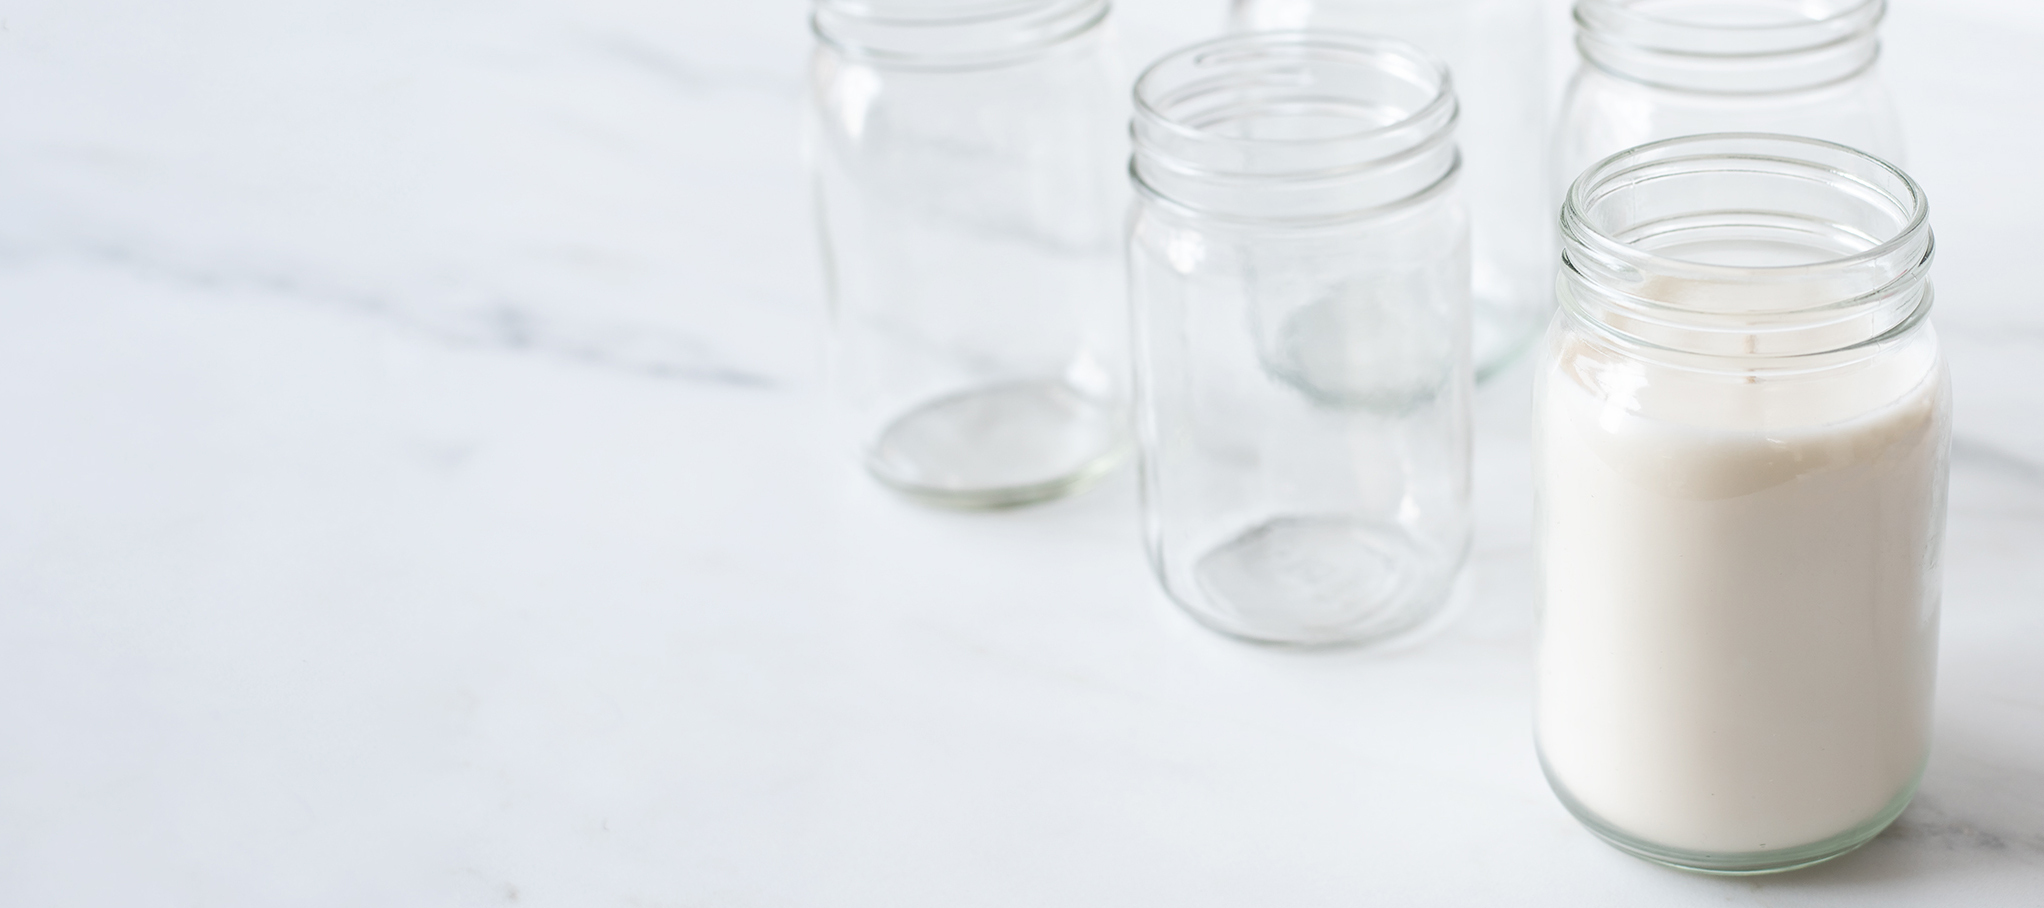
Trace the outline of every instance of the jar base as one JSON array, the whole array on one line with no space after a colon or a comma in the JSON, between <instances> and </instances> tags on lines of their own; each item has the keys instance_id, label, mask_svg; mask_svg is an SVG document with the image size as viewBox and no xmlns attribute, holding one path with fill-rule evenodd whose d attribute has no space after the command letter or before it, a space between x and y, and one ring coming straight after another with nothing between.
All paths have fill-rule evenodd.
<instances>
[{"instance_id":1,"label":"jar base","mask_svg":"<svg viewBox=\"0 0 2044 908\"><path fill-rule=\"evenodd\" d=\"M1472 302L1472 342L1471 354L1476 382L1483 383L1500 374L1532 346L1532 341L1539 337L1551 316L1553 307L1551 298L1536 302L1520 299L1490 299L1479 297Z\"/></svg>"},{"instance_id":2,"label":"jar base","mask_svg":"<svg viewBox=\"0 0 2044 908\"><path fill-rule=\"evenodd\" d=\"M1057 498L1079 490L1112 470L1126 451L1121 414L1055 379L1005 383L955 393L918 406L887 425L867 454L866 468L879 482L919 502L952 508L983 509L1018 506Z\"/></svg>"},{"instance_id":3,"label":"jar base","mask_svg":"<svg viewBox=\"0 0 2044 908\"><path fill-rule=\"evenodd\" d=\"M1663 846L1627 834L1606 822L1575 799L1547 768L1544 758L1541 766L1553 792L1569 812L1592 833L1621 851L1638 858L1680 870L1713 875L1746 876L1785 872L1812 866L1844 855L1867 843L1891 824L1908 806L1920 782L1921 770L1890 802L1870 818L1838 834L1821 840L1788 848L1748 852L1701 852Z\"/></svg>"},{"instance_id":4,"label":"jar base","mask_svg":"<svg viewBox=\"0 0 2044 908\"><path fill-rule=\"evenodd\" d=\"M1347 645L1382 642L1423 625L1444 606L1459 566L1459 558L1448 557L1418 543L1399 527L1336 516L1282 516L1255 524L1197 557L1191 572L1194 589L1182 592L1164 584L1181 606L1203 623L1226 634L1257 642L1299 645Z\"/></svg>"}]
</instances>

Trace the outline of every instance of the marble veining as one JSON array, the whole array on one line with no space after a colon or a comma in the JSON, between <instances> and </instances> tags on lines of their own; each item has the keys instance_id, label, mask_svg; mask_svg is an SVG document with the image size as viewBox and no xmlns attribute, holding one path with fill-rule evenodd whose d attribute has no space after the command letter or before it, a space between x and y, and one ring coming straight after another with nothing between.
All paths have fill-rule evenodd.
<instances>
[{"instance_id":1,"label":"marble veining","mask_svg":"<svg viewBox=\"0 0 2044 908\"><path fill-rule=\"evenodd\" d=\"M1169 607L1144 566L1129 471L1072 500L997 515L926 511L888 497L829 440L820 366L824 308L800 153L799 106L809 42L802 0L307 2L33 0L0 11L0 730L0 906L658 906L2037 905L2044 888L2044 599L2044 338L2030 252L2044 189L2027 175L2044 141L2036 12L1996 0L1893 0L1884 51L1939 233L1938 309L1958 394L1936 737L1918 800L1864 850L1808 872L1743 881L1686 876L1619 855L1579 828L1546 790L1531 749L1532 552L1526 370L1512 371L1478 397L1475 549L1451 622L1395 653L1289 653L1219 640ZM1122 0L1115 15L1132 63L1214 32L1225 4ZM1547 0L1557 56L1565 52L1565 2Z\"/></svg>"},{"instance_id":2,"label":"marble veining","mask_svg":"<svg viewBox=\"0 0 2044 908\"><path fill-rule=\"evenodd\" d=\"M317 278L306 269L210 268L145 257L144 251L131 247L80 243L69 246L71 252L94 267L108 268L142 280L212 293L251 294L282 302L328 307L375 320L398 331L457 348L477 348L534 355L633 375L740 388L771 389L780 384L774 377L730 363L704 338L657 325L593 325L549 315L546 307L487 294L465 306L372 292Z\"/></svg>"}]
</instances>

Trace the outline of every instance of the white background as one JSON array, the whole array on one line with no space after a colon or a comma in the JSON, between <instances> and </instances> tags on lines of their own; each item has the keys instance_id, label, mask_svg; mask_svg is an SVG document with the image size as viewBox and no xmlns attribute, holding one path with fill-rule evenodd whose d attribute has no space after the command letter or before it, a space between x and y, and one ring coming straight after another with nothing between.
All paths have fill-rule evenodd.
<instances>
[{"instance_id":1,"label":"white background","mask_svg":"<svg viewBox=\"0 0 2044 908\"><path fill-rule=\"evenodd\" d=\"M1806 873L1747 880L1687 876L1624 857L1581 830L1544 788L1530 743L1531 553L1524 368L1479 398L1477 548L1458 620L1421 646L1394 653L1295 653L1240 646L1200 630L1166 603L1143 566L1129 472L1074 500L995 516L929 512L886 497L822 440L822 304L796 129L808 38L799 0L0 1L0 906L605 906L2044 905L2044 371L2043 212L2044 14L2035 4L1897 0L1884 59L1938 232L1938 324L1953 361L1958 407L1936 752L1915 806L1865 850ZM1117 16L1135 62L1220 28L1218 2L1128 0ZM1549 38L1566 69L1560 7Z\"/></svg>"}]
</instances>

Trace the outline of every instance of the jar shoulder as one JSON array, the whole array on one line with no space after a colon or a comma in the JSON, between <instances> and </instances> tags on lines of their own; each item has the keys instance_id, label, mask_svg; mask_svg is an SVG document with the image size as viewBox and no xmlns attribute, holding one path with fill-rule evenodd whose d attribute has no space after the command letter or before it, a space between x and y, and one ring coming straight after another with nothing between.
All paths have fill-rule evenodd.
<instances>
[{"instance_id":1,"label":"jar shoulder","mask_svg":"<svg viewBox=\"0 0 2044 908\"><path fill-rule=\"evenodd\" d=\"M1679 136L1723 132L1766 132L1811 137L1844 144L1900 164L1904 156L1902 127L1891 95L1876 65L1848 79L1810 89L1770 93L1738 94L1681 91L1628 80L1584 62L1571 79L1563 97L1555 127L1554 154L1558 180L1565 186L1578 172L1606 156L1648 142Z\"/></svg>"},{"instance_id":2,"label":"jar shoulder","mask_svg":"<svg viewBox=\"0 0 2044 908\"><path fill-rule=\"evenodd\" d=\"M1934 329L1925 321L1898 339L1871 348L1818 357L1800 357L1707 363L1677 362L1609 343L1563 317L1551 330L1541 354L1542 409L1575 406L1621 416L1630 423L1680 426L1716 432L1779 433L1853 421L1900 406L1942 417L1950 408L1949 372Z\"/></svg>"}]
</instances>

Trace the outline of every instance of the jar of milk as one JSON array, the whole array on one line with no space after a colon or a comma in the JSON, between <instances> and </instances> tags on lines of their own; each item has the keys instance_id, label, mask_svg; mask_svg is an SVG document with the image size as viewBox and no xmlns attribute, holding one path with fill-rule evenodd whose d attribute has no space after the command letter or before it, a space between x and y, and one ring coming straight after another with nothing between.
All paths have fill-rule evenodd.
<instances>
[{"instance_id":1,"label":"jar of milk","mask_svg":"<svg viewBox=\"0 0 2044 908\"><path fill-rule=\"evenodd\" d=\"M1443 63L1404 40L1338 32L1298 31L1238 35L1187 48L1157 61L1136 83L1132 175L1138 195L1129 248L1138 437L1146 534L1152 563L1167 593L1197 619L1223 632L1258 641L1295 644L1360 643L1400 635L1441 614L1470 539L1470 227L1458 188L1457 101Z\"/></svg>"},{"instance_id":2,"label":"jar of milk","mask_svg":"<svg viewBox=\"0 0 2044 908\"><path fill-rule=\"evenodd\" d=\"M1855 149L1816 140L1764 134L1713 134L1659 141L1609 157L1583 173L1563 202L1559 307L1538 370L1535 443L1543 598L1538 681L1538 747L1549 781L1566 806L1595 833L1634 855L1689 869L1733 873L1779 871L1836 857L1873 837L1906 807L1929 752L1951 402L1945 366L1930 322L1932 238L1923 191L1901 170Z\"/></svg>"}]
</instances>

